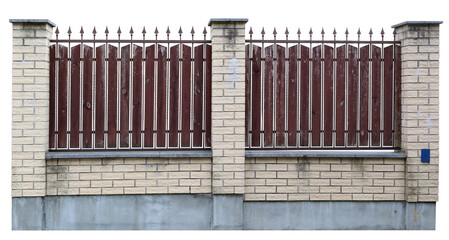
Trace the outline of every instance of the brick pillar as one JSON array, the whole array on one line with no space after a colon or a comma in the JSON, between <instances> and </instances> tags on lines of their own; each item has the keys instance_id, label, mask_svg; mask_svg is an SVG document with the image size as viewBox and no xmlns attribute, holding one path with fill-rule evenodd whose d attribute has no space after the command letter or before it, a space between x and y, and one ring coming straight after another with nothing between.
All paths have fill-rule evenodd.
<instances>
[{"instance_id":1,"label":"brick pillar","mask_svg":"<svg viewBox=\"0 0 449 240\"><path fill-rule=\"evenodd\" d=\"M244 194L245 150L244 135L245 125L245 25L248 19L212 19L208 22L211 29L212 53L212 131L213 175L212 190L213 194Z\"/></svg>"},{"instance_id":2,"label":"brick pillar","mask_svg":"<svg viewBox=\"0 0 449 240\"><path fill-rule=\"evenodd\" d=\"M12 197L41 196L45 196L46 182L45 171L46 167L45 154L48 149L49 115L49 47L52 30L55 25L51 22L47 20L35 19L10 19L13 29L13 39L12 88Z\"/></svg>"},{"instance_id":3,"label":"brick pillar","mask_svg":"<svg viewBox=\"0 0 449 240\"><path fill-rule=\"evenodd\" d=\"M407 156L406 163L406 201L411 202L436 202L438 198L439 147L439 25L443 22L404 22L393 26L398 34L397 39L401 41L401 76L402 80L401 85L401 101L402 107L401 120L401 147ZM421 162L421 149L430 149L430 162Z\"/></svg>"}]
</instances>

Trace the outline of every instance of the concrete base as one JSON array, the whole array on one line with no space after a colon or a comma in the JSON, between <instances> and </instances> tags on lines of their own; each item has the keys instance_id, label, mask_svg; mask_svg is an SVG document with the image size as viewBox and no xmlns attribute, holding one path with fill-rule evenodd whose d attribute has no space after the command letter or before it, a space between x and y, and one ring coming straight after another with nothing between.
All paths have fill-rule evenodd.
<instances>
[{"instance_id":1,"label":"concrete base","mask_svg":"<svg viewBox=\"0 0 449 240\"><path fill-rule=\"evenodd\" d=\"M215 229L252 230L284 229L289 230L325 230L353 230L357 229L374 230L396 229L400 230L417 229L435 229L435 223L436 203L374 202L243 202L243 195L119 195L115 196L75 196L12 198L12 230L141 230L184 230L188 229L201 230Z\"/></svg>"}]
</instances>

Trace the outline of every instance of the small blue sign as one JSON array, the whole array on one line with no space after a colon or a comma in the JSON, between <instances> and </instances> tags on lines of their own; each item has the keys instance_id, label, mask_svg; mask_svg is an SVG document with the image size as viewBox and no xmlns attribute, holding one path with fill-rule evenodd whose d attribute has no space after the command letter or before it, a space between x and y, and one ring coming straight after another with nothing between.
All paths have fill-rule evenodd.
<instances>
[{"instance_id":1,"label":"small blue sign","mask_svg":"<svg viewBox=\"0 0 449 240\"><path fill-rule=\"evenodd\" d=\"M430 149L421 149L421 162L424 162L429 163L430 161Z\"/></svg>"}]
</instances>

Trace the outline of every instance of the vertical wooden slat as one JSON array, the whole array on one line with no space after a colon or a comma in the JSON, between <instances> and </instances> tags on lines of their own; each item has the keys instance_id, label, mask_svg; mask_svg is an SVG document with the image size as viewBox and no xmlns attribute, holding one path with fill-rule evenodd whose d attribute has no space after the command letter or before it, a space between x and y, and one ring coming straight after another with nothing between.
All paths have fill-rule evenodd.
<instances>
[{"instance_id":1,"label":"vertical wooden slat","mask_svg":"<svg viewBox=\"0 0 449 240\"><path fill-rule=\"evenodd\" d=\"M325 45L324 48L324 84L323 88L324 90L324 114L323 118L324 122L324 146L331 146L332 144L333 110L333 100L334 96L333 85L333 48Z\"/></svg>"},{"instance_id":2,"label":"vertical wooden slat","mask_svg":"<svg viewBox=\"0 0 449 240\"><path fill-rule=\"evenodd\" d=\"M393 146L393 117L392 113L393 105L393 46L388 47L384 48L384 71L383 102L384 107L383 110L383 127L384 125L383 134L383 146Z\"/></svg>"},{"instance_id":3,"label":"vertical wooden slat","mask_svg":"<svg viewBox=\"0 0 449 240\"><path fill-rule=\"evenodd\" d=\"M91 148L92 146L92 87L92 66L93 48L89 46L84 45L83 77L83 148Z\"/></svg>"},{"instance_id":4,"label":"vertical wooden slat","mask_svg":"<svg viewBox=\"0 0 449 240\"><path fill-rule=\"evenodd\" d=\"M359 146L368 146L368 122L369 116L368 118L369 86L369 79L370 75L369 62L369 51L370 46L366 45L360 49L360 107L359 113L360 115L360 128L359 141L360 139Z\"/></svg>"},{"instance_id":5,"label":"vertical wooden slat","mask_svg":"<svg viewBox=\"0 0 449 240\"><path fill-rule=\"evenodd\" d=\"M108 104L108 135L107 133L108 139L108 148L116 148L117 119L117 47L108 44Z\"/></svg>"},{"instance_id":6,"label":"vertical wooden slat","mask_svg":"<svg viewBox=\"0 0 449 240\"><path fill-rule=\"evenodd\" d=\"M249 145L249 131L250 127L249 123L250 117L250 105L251 99L250 101L251 88L250 84L251 72L251 62L249 57L250 45L246 45L245 48L245 146L248 147Z\"/></svg>"},{"instance_id":7,"label":"vertical wooden slat","mask_svg":"<svg viewBox=\"0 0 449 240\"><path fill-rule=\"evenodd\" d=\"M182 88L181 92L182 104L181 128L181 147L189 147L190 145L190 100L191 96L190 92L191 88L191 47L187 46L188 45L183 45L182 49L183 53L182 72Z\"/></svg>"},{"instance_id":8,"label":"vertical wooden slat","mask_svg":"<svg viewBox=\"0 0 449 240\"><path fill-rule=\"evenodd\" d=\"M170 82L169 105L169 147L176 147L178 140L178 109L179 75L179 45L176 45L170 48Z\"/></svg>"},{"instance_id":9,"label":"vertical wooden slat","mask_svg":"<svg viewBox=\"0 0 449 240\"><path fill-rule=\"evenodd\" d=\"M145 65L145 87L144 85L145 91L145 115L144 146L146 147L153 147L153 132L154 126L153 128L154 108L154 76L155 70L154 66L155 60L155 45L150 46L146 47L146 51L145 56L146 56Z\"/></svg>"},{"instance_id":10,"label":"vertical wooden slat","mask_svg":"<svg viewBox=\"0 0 449 240\"><path fill-rule=\"evenodd\" d=\"M252 98L251 102L252 116L251 115L252 123L252 146L260 146L260 138L261 116L261 47L255 46L254 44L253 49L252 74Z\"/></svg>"},{"instance_id":11,"label":"vertical wooden slat","mask_svg":"<svg viewBox=\"0 0 449 240\"><path fill-rule=\"evenodd\" d=\"M309 48L305 46L301 45L301 53L300 76L300 146L308 146L309 136L308 138L309 129L308 131L309 125Z\"/></svg>"},{"instance_id":12,"label":"vertical wooden slat","mask_svg":"<svg viewBox=\"0 0 449 240\"><path fill-rule=\"evenodd\" d=\"M71 73L70 90L71 88L70 107L71 111L70 116L70 148L79 148L80 112L80 91L81 65L80 67L81 61L80 62L81 54L81 45L77 45L71 48Z\"/></svg>"},{"instance_id":13,"label":"vertical wooden slat","mask_svg":"<svg viewBox=\"0 0 449 240\"><path fill-rule=\"evenodd\" d=\"M347 146L355 146L357 141L356 136L357 132L357 116L358 80L357 48L350 45L348 47L348 93L347 91L348 99L348 141Z\"/></svg>"},{"instance_id":14,"label":"vertical wooden slat","mask_svg":"<svg viewBox=\"0 0 449 240\"><path fill-rule=\"evenodd\" d=\"M142 47L137 45L133 45L133 92L132 96L133 100L132 111L133 116L132 119L132 147L141 147L141 124L142 118L141 114L142 110L142 55Z\"/></svg>"},{"instance_id":15,"label":"vertical wooden slat","mask_svg":"<svg viewBox=\"0 0 449 240\"><path fill-rule=\"evenodd\" d=\"M54 44L49 47L50 59L50 64L49 68L50 70L49 89L50 93L49 98L49 148L51 149L55 148L55 127L56 119L55 121L56 113L56 108L55 110L56 104L56 58L55 54L56 50L56 45Z\"/></svg>"},{"instance_id":16,"label":"vertical wooden slat","mask_svg":"<svg viewBox=\"0 0 449 240\"><path fill-rule=\"evenodd\" d=\"M158 47L158 57L157 90L157 109L156 118L157 124L156 122L157 128L157 147L165 147L166 119L166 71L167 51L167 47L161 45L157 45Z\"/></svg>"},{"instance_id":17,"label":"vertical wooden slat","mask_svg":"<svg viewBox=\"0 0 449 240\"><path fill-rule=\"evenodd\" d=\"M104 141L104 126L105 114L104 116L105 110L105 71L106 73L105 64L105 44L96 48L96 74L95 109L95 148L105 148Z\"/></svg>"},{"instance_id":18,"label":"vertical wooden slat","mask_svg":"<svg viewBox=\"0 0 449 240\"><path fill-rule=\"evenodd\" d=\"M289 48L289 68L288 66L289 71L288 92L288 118L287 122L288 130L288 146L296 146L296 141L297 137L296 136L298 119L297 118L297 78L298 80L297 73L297 54L298 46L296 45Z\"/></svg>"},{"instance_id":19,"label":"vertical wooden slat","mask_svg":"<svg viewBox=\"0 0 449 240\"><path fill-rule=\"evenodd\" d=\"M195 50L194 63L194 105L193 103L194 111L193 137L193 147L202 146L202 121L203 91L203 44L195 47L194 52Z\"/></svg>"},{"instance_id":20,"label":"vertical wooden slat","mask_svg":"<svg viewBox=\"0 0 449 240\"><path fill-rule=\"evenodd\" d=\"M373 45L372 50L372 135L371 133L372 139L372 146L380 146L380 115L381 85L381 48Z\"/></svg>"},{"instance_id":21,"label":"vertical wooden slat","mask_svg":"<svg viewBox=\"0 0 449 240\"><path fill-rule=\"evenodd\" d=\"M64 46L59 45L59 53L58 76L58 148L67 148L67 93L68 61L68 48Z\"/></svg>"},{"instance_id":22,"label":"vertical wooden slat","mask_svg":"<svg viewBox=\"0 0 449 240\"><path fill-rule=\"evenodd\" d=\"M394 127L395 125L394 132L394 140L393 145L395 147L400 147L401 143L401 48L399 45L395 45L394 58Z\"/></svg>"},{"instance_id":23,"label":"vertical wooden slat","mask_svg":"<svg viewBox=\"0 0 449 240\"><path fill-rule=\"evenodd\" d=\"M129 147L129 94L130 88L129 84L130 64L130 45L127 45L121 48L121 61L120 94L120 147Z\"/></svg>"},{"instance_id":24,"label":"vertical wooden slat","mask_svg":"<svg viewBox=\"0 0 449 240\"><path fill-rule=\"evenodd\" d=\"M210 45L206 45L206 70L205 77L206 75L205 84L205 117L205 146L210 148L211 144L211 121L212 93L212 46Z\"/></svg>"},{"instance_id":25,"label":"vertical wooden slat","mask_svg":"<svg viewBox=\"0 0 449 240\"><path fill-rule=\"evenodd\" d=\"M285 139L284 135L285 131L285 72L285 47L278 45L276 45L277 60L276 75L276 146L285 146Z\"/></svg>"},{"instance_id":26,"label":"vertical wooden slat","mask_svg":"<svg viewBox=\"0 0 449 240\"><path fill-rule=\"evenodd\" d=\"M312 146L320 146L321 118L321 46L317 46L313 48L312 71L312 129Z\"/></svg>"},{"instance_id":27,"label":"vertical wooden slat","mask_svg":"<svg viewBox=\"0 0 449 240\"><path fill-rule=\"evenodd\" d=\"M273 53L274 45L265 48L265 63L264 86L264 146L272 146L273 144L272 138L273 128L273 77L274 73L273 66Z\"/></svg>"},{"instance_id":28,"label":"vertical wooden slat","mask_svg":"<svg viewBox=\"0 0 449 240\"><path fill-rule=\"evenodd\" d=\"M336 146L344 146L345 144L344 140L345 134L345 96L346 92L345 87L345 56L346 46L341 46L337 48L337 55L336 78L336 92L335 90L336 98Z\"/></svg>"}]
</instances>

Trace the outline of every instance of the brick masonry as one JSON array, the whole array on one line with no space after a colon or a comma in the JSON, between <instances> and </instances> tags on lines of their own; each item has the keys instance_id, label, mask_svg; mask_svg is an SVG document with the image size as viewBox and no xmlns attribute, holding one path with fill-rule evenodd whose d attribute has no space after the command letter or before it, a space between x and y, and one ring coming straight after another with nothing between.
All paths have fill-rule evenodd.
<instances>
[{"instance_id":1,"label":"brick masonry","mask_svg":"<svg viewBox=\"0 0 449 240\"><path fill-rule=\"evenodd\" d=\"M52 22L41 22L23 23L13 22L12 29L13 42L12 75L12 197L41 196L45 196L46 180L46 168L45 153L48 148L49 104L49 41L52 35Z\"/></svg>"},{"instance_id":2,"label":"brick masonry","mask_svg":"<svg viewBox=\"0 0 449 240\"><path fill-rule=\"evenodd\" d=\"M406 166L406 200L410 202L438 202L439 147L439 24L442 22L424 23L415 23L411 22L396 26L397 39L401 41L402 79L401 90L402 110L401 147L407 155ZM421 149L430 149L430 154L431 158L429 163L421 163Z\"/></svg>"}]
</instances>

